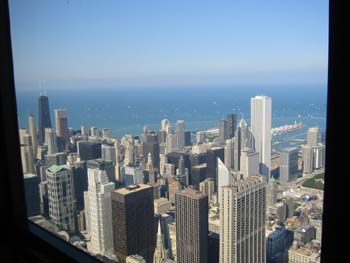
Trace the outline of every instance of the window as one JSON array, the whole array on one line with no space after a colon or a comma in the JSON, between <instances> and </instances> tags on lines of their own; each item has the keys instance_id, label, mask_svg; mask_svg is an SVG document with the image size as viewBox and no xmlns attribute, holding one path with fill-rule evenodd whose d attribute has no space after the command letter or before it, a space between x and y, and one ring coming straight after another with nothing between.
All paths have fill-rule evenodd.
<instances>
[{"instance_id":1,"label":"window","mask_svg":"<svg viewBox=\"0 0 350 263\"><path fill-rule=\"evenodd\" d=\"M50 150L54 149L56 148L64 151L66 148L66 141L61 140L61 142L60 143L60 139L54 138L54 140L48 140L44 143L50 143L55 144L55 139L56 141L56 143L60 145L54 146L56 145L50 145L52 146ZM60 121L60 119L56 124L58 127L57 123L63 127L65 127L64 120ZM136 157L132 154L128 156L129 160L129 161L134 159ZM7 95L12 95L7 97L9 98L14 98L14 94L8 93L7 94ZM48 131L47 134L48 134L46 137L50 138L50 132L52 132L53 131ZM18 160L18 157L19 155L17 150L17 158L13 160L16 161L14 160ZM30 165L28 165L28 169L34 169L36 168L31 168ZM5 123L8 123L10 127L11 125L11 121L7 122ZM23 158L22 156L22 164L24 159L27 160L27 158ZM18 164L14 164L14 167L18 167ZM60 189L56 189L52 192L55 192L59 190ZM51 171L51 172L56 173L59 171ZM306 200L307 199L310 197L305 196ZM57 113L58 117L60 115L59 112ZM69 177L69 171L68 173L67 171L68 175L65 175ZM178 128L181 129L182 129L180 125ZM96 133L97 136L94 137L99 137L98 134ZM265 171L266 170L262 169L261 171ZM64 139L64 136L60 136L58 137L63 137ZM12 140L14 141L18 140L16 139ZM310 200L312 201L312 195ZM226 133L223 131L224 135ZM21 165L24 167L25 167L25 165ZM62 167L58 169L63 169ZM52 169L53 164L52 166L50 166ZM2 102L3 104L3 100L2 98ZM320 178L316 178L314 179L318 179ZM327 185L326 183L326 187L327 189ZM284 205L283 203L280 205ZM332 78L331 81L333 81ZM7 91L2 91L5 92L6 92ZM4 98L4 96L1 97ZM15 113L15 112L16 111L12 112ZM7 119L6 119L7 121L9 120ZM55 136L53 135L52 135L53 137ZM131 149L130 152L132 152ZM7 164L8 166L10 165L8 164ZM107 180L111 181L108 179L107 179ZM59 243L58 241L57 245ZM17 97L18 99L18 94ZM59 119L61 118L56 118ZM92 132L93 133L96 131ZM9 138L11 137L10 135ZM147 136L146 138L147 141ZM181 144L181 139L180 142ZM54 188L54 183L53 186ZM288 208L288 203L287 206ZM10 90L9 92L11 92ZM3 93L1 94L3 95ZM222 129L224 130L226 129ZM328 130L327 132L329 132ZM145 134L147 135L147 133ZM48 148L50 148L49 146ZM27 150L26 152L28 152ZM261 167L263 168L265 167ZM50 173L50 171L48 172ZM15 174L17 174L16 172ZM64 174L63 172L62 174ZM106 178L108 178L107 176ZM117 185L116 187L118 187ZM75 216L77 216L76 214ZM16 64L15 65L16 67ZM106 136L106 133L105 134ZM328 164L328 161L327 162ZM327 166L328 168L328 165ZM327 191L326 192L327 194Z\"/></svg>"}]
</instances>

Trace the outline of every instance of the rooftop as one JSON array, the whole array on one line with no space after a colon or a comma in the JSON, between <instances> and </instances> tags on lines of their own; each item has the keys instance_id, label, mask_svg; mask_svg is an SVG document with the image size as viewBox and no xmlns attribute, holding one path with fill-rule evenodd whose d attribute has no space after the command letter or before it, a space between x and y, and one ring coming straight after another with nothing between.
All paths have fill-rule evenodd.
<instances>
[{"instance_id":1,"label":"rooftop","mask_svg":"<svg viewBox=\"0 0 350 263\"><path fill-rule=\"evenodd\" d=\"M144 184L139 184L135 185L130 185L126 187L115 190L116 193L123 195L125 195L133 193L146 189L152 188L152 186Z\"/></svg>"},{"instance_id":2,"label":"rooftop","mask_svg":"<svg viewBox=\"0 0 350 263\"><path fill-rule=\"evenodd\" d=\"M63 170L69 170L70 168L66 165L53 165L47 169L49 171L55 173L57 173Z\"/></svg>"}]
</instances>

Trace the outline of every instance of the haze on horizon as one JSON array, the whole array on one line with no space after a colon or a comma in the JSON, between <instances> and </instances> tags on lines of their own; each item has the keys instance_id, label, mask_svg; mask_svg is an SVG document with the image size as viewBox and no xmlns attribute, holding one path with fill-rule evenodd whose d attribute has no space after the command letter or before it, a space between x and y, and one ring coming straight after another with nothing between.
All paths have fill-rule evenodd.
<instances>
[{"instance_id":1,"label":"haze on horizon","mask_svg":"<svg viewBox=\"0 0 350 263\"><path fill-rule=\"evenodd\" d=\"M10 4L11 27L15 75L17 89L47 89L61 87L77 88L82 87L110 86L117 87L173 85L250 84L325 84L327 80L328 52L328 1L323 0L301 1L256 0L244 1L163 1L159 0L143 1L78 1L12 0Z\"/></svg>"}]
</instances>

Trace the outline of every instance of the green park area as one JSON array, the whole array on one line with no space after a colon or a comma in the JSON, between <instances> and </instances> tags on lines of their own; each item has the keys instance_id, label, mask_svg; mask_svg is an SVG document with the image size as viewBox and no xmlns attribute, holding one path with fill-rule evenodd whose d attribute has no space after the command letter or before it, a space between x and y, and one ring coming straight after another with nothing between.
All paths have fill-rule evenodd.
<instances>
[{"instance_id":1,"label":"green park area","mask_svg":"<svg viewBox=\"0 0 350 263\"><path fill-rule=\"evenodd\" d=\"M315 189L324 190L324 173L323 173L316 175L312 178L306 180L302 185L304 187L311 188Z\"/></svg>"}]
</instances>

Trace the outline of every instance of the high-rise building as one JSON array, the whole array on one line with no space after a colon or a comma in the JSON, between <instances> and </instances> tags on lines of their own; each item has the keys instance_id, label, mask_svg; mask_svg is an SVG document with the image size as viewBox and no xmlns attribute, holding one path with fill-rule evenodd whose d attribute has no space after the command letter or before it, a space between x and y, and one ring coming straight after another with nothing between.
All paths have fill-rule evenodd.
<instances>
[{"instance_id":1,"label":"high-rise building","mask_svg":"<svg viewBox=\"0 0 350 263\"><path fill-rule=\"evenodd\" d=\"M205 133L203 131L200 131L196 132L196 142L197 144L204 143L205 141Z\"/></svg>"},{"instance_id":2,"label":"high-rise building","mask_svg":"<svg viewBox=\"0 0 350 263\"><path fill-rule=\"evenodd\" d=\"M85 141L79 141L78 140L77 145L78 154L81 160L86 160L84 161L101 158L102 154L101 151L101 143L97 142Z\"/></svg>"},{"instance_id":3,"label":"high-rise building","mask_svg":"<svg viewBox=\"0 0 350 263\"><path fill-rule=\"evenodd\" d=\"M32 143L34 154L35 158L37 155L37 149L38 145L37 136L37 132L36 128L34 115L30 114L28 119L29 123L29 133L31 137Z\"/></svg>"},{"instance_id":4,"label":"high-rise building","mask_svg":"<svg viewBox=\"0 0 350 263\"><path fill-rule=\"evenodd\" d=\"M211 178L207 178L209 179L206 179L199 184L199 190L203 193L208 196L208 201L209 203L212 202L212 197L214 193L214 180Z\"/></svg>"},{"instance_id":5,"label":"high-rise building","mask_svg":"<svg viewBox=\"0 0 350 263\"><path fill-rule=\"evenodd\" d=\"M169 126L170 122L168 119L163 119L161 122L161 130L163 131L167 131L167 127Z\"/></svg>"},{"instance_id":6,"label":"high-rise building","mask_svg":"<svg viewBox=\"0 0 350 263\"><path fill-rule=\"evenodd\" d=\"M40 202L39 185L40 181L39 177L35 174L29 174L25 173L24 176L24 182L25 196L27 212L27 217L30 217L35 216L40 214Z\"/></svg>"},{"instance_id":7,"label":"high-rise building","mask_svg":"<svg viewBox=\"0 0 350 263\"><path fill-rule=\"evenodd\" d=\"M88 181L87 166L87 162L85 161L75 161L71 163L67 162L69 167L72 171L74 187L74 191L76 200L76 208L77 212L84 210L84 192L88 190Z\"/></svg>"},{"instance_id":8,"label":"high-rise building","mask_svg":"<svg viewBox=\"0 0 350 263\"><path fill-rule=\"evenodd\" d=\"M113 252L113 243L112 220L111 194L114 189L114 183L109 181L106 171L101 169L98 167L88 167L88 190L85 195L86 216L89 222L89 232L91 240L88 244L88 250L96 254L104 254L109 252Z\"/></svg>"},{"instance_id":9,"label":"high-rise building","mask_svg":"<svg viewBox=\"0 0 350 263\"><path fill-rule=\"evenodd\" d=\"M309 128L307 134L307 145L312 146L313 146L313 147L318 145L319 129L316 127L312 127L314 128Z\"/></svg>"},{"instance_id":10,"label":"high-rise building","mask_svg":"<svg viewBox=\"0 0 350 263\"><path fill-rule=\"evenodd\" d=\"M93 126L93 127L90 128L90 135L93 137L99 137L100 135L100 130L98 128Z\"/></svg>"},{"instance_id":11,"label":"high-rise building","mask_svg":"<svg viewBox=\"0 0 350 263\"><path fill-rule=\"evenodd\" d=\"M187 188L176 194L176 235L177 263L207 263L208 253L208 197L201 192L191 188Z\"/></svg>"},{"instance_id":12,"label":"high-rise building","mask_svg":"<svg viewBox=\"0 0 350 263\"><path fill-rule=\"evenodd\" d=\"M171 153L175 151L176 149L176 135L169 133L168 132L166 139L166 153Z\"/></svg>"},{"instance_id":13,"label":"high-rise building","mask_svg":"<svg viewBox=\"0 0 350 263\"><path fill-rule=\"evenodd\" d=\"M57 109L55 110L54 111L55 115L56 133L58 137L63 137L66 145L70 143L70 136L68 126L68 122L67 113L66 109Z\"/></svg>"},{"instance_id":14,"label":"high-rise building","mask_svg":"<svg viewBox=\"0 0 350 263\"><path fill-rule=\"evenodd\" d=\"M254 139L254 150L259 153L260 169L260 174L264 176L268 183L270 175L271 163L271 132L272 110L272 101L270 97L262 96L257 96L252 98L251 99L251 129Z\"/></svg>"},{"instance_id":15,"label":"high-rise building","mask_svg":"<svg viewBox=\"0 0 350 263\"><path fill-rule=\"evenodd\" d=\"M81 125L81 135L85 136L89 136L89 127L85 125Z\"/></svg>"},{"instance_id":16,"label":"high-rise building","mask_svg":"<svg viewBox=\"0 0 350 263\"><path fill-rule=\"evenodd\" d=\"M226 144L224 148L224 162L226 166L226 167L231 168L235 167L234 166L234 143L232 139L227 139L226 142Z\"/></svg>"},{"instance_id":17,"label":"high-rise building","mask_svg":"<svg viewBox=\"0 0 350 263\"><path fill-rule=\"evenodd\" d=\"M184 121L182 120L178 120L176 124L176 146L177 150L182 151L185 145L185 132Z\"/></svg>"},{"instance_id":18,"label":"high-rise building","mask_svg":"<svg viewBox=\"0 0 350 263\"><path fill-rule=\"evenodd\" d=\"M283 183L287 183L297 178L298 168L298 149L295 147L287 147L289 148L282 149L280 155L280 182Z\"/></svg>"},{"instance_id":19,"label":"high-rise building","mask_svg":"<svg viewBox=\"0 0 350 263\"><path fill-rule=\"evenodd\" d=\"M325 155L326 151L325 149L325 145L324 145L320 143L318 145L314 147L314 168L317 169L323 168L325 165Z\"/></svg>"},{"instance_id":20,"label":"high-rise building","mask_svg":"<svg viewBox=\"0 0 350 263\"><path fill-rule=\"evenodd\" d=\"M271 177L268 184L267 183L266 199L267 199L266 203L267 207L269 207L275 205L277 202L277 194L278 186L276 181L274 177Z\"/></svg>"},{"instance_id":21,"label":"high-rise building","mask_svg":"<svg viewBox=\"0 0 350 263\"><path fill-rule=\"evenodd\" d=\"M243 175L244 178L255 175L259 175L259 153L255 152L252 150L248 148L245 148L241 150L240 171Z\"/></svg>"},{"instance_id":22,"label":"high-rise building","mask_svg":"<svg viewBox=\"0 0 350 263\"><path fill-rule=\"evenodd\" d=\"M87 161L87 164L88 170L91 169L96 169L105 171L109 182L114 182L115 178L115 169L113 164L111 161L107 161L100 158L98 159L96 159Z\"/></svg>"},{"instance_id":23,"label":"high-rise building","mask_svg":"<svg viewBox=\"0 0 350 263\"><path fill-rule=\"evenodd\" d=\"M222 159L218 158L218 191L217 189L218 197L219 197L218 200L219 204L221 200L220 198L222 194L222 187L233 183L237 180L234 175L232 171L228 168L225 165L221 160Z\"/></svg>"},{"instance_id":24,"label":"high-rise building","mask_svg":"<svg viewBox=\"0 0 350 263\"><path fill-rule=\"evenodd\" d=\"M118 189L112 192L112 223L113 227L114 249L115 254L121 263L125 263L128 255L139 254L148 262L152 262L154 253L155 239L155 229L153 195L153 188L148 185L140 184L138 185L132 185L125 188Z\"/></svg>"},{"instance_id":25,"label":"high-rise building","mask_svg":"<svg viewBox=\"0 0 350 263\"><path fill-rule=\"evenodd\" d=\"M222 147L211 147L213 148L207 150L207 169L208 175L207 173L207 178L213 178L215 186L215 192L219 191L218 190L218 158L223 161L224 159L224 148Z\"/></svg>"},{"instance_id":26,"label":"high-rise building","mask_svg":"<svg viewBox=\"0 0 350 263\"><path fill-rule=\"evenodd\" d=\"M43 144L45 141L45 130L46 128L50 128L52 127L51 122L49 106L49 101L47 96L43 96L41 95L38 100L38 106L39 130L38 134L39 144Z\"/></svg>"},{"instance_id":27,"label":"high-rise building","mask_svg":"<svg viewBox=\"0 0 350 263\"><path fill-rule=\"evenodd\" d=\"M105 138L109 138L110 137L109 130L108 128L103 128L102 131L102 137Z\"/></svg>"},{"instance_id":28,"label":"high-rise building","mask_svg":"<svg viewBox=\"0 0 350 263\"><path fill-rule=\"evenodd\" d=\"M185 146L191 146L192 144L192 135L191 131L185 131Z\"/></svg>"},{"instance_id":29,"label":"high-rise building","mask_svg":"<svg viewBox=\"0 0 350 263\"><path fill-rule=\"evenodd\" d=\"M47 187L48 187L49 214L52 221L55 224L59 227L69 232L74 233L75 231L75 201L73 181L72 173L70 169L67 165L60 165L62 166L53 165L46 170Z\"/></svg>"},{"instance_id":30,"label":"high-rise building","mask_svg":"<svg viewBox=\"0 0 350 263\"><path fill-rule=\"evenodd\" d=\"M268 234L266 240L266 250L267 262L276 262L276 258L283 253L286 247L286 230L284 226L276 226L274 230L269 233Z\"/></svg>"},{"instance_id":31,"label":"high-rise building","mask_svg":"<svg viewBox=\"0 0 350 263\"><path fill-rule=\"evenodd\" d=\"M151 185L154 185L155 184L157 180L156 176L156 172L154 171L152 158L151 153L148 153L148 157L147 160L148 158L146 165L146 170L148 173L149 178L148 180Z\"/></svg>"},{"instance_id":32,"label":"high-rise building","mask_svg":"<svg viewBox=\"0 0 350 263\"><path fill-rule=\"evenodd\" d=\"M105 161L110 161L114 164L116 161L116 156L115 158L116 151L114 147L112 146L103 144L102 146L101 144L101 151L102 159L107 160Z\"/></svg>"},{"instance_id":33,"label":"high-rise building","mask_svg":"<svg viewBox=\"0 0 350 263\"><path fill-rule=\"evenodd\" d=\"M120 142L117 140L116 139L114 144L115 154L115 175L116 181L120 182L122 181L121 177L120 168L120 163L121 155Z\"/></svg>"},{"instance_id":34,"label":"high-rise building","mask_svg":"<svg viewBox=\"0 0 350 263\"><path fill-rule=\"evenodd\" d=\"M200 183L206 179L207 173L207 166L206 162L195 166L192 166L191 177L191 184L195 189L199 190ZM212 182L214 183L213 180Z\"/></svg>"},{"instance_id":35,"label":"high-rise building","mask_svg":"<svg viewBox=\"0 0 350 263\"><path fill-rule=\"evenodd\" d=\"M227 132L228 138L231 138L235 136L235 132L237 127L237 115L235 114L229 114L226 116L227 126Z\"/></svg>"},{"instance_id":36,"label":"high-rise building","mask_svg":"<svg viewBox=\"0 0 350 263\"><path fill-rule=\"evenodd\" d=\"M45 144L47 145L48 149L47 154L53 154L57 152L58 152L57 139L56 132L54 129L50 128L46 128L45 131Z\"/></svg>"},{"instance_id":37,"label":"high-rise building","mask_svg":"<svg viewBox=\"0 0 350 263\"><path fill-rule=\"evenodd\" d=\"M245 179L240 180L230 185L222 186L222 193L219 197L221 202L220 203L220 263L234 263L249 262L262 263L266 262L265 223L265 203L266 187L261 176L252 176Z\"/></svg>"},{"instance_id":38,"label":"high-rise building","mask_svg":"<svg viewBox=\"0 0 350 263\"><path fill-rule=\"evenodd\" d=\"M35 159L32 145L31 145L24 144L20 146L21 150L21 154L22 168L23 173L35 174Z\"/></svg>"},{"instance_id":39,"label":"high-rise building","mask_svg":"<svg viewBox=\"0 0 350 263\"><path fill-rule=\"evenodd\" d=\"M220 119L219 128L219 140L220 144L225 144L226 139L228 139L229 138L228 133L228 122L226 120L222 119L221 121Z\"/></svg>"},{"instance_id":40,"label":"high-rise building","mask_svg":"<svg viewBox=\"0 0 350 263\"><path fill-rule=\"evenodd\" d=\"M150 152L152 159L152 164L154 169L158 171L159 171L159 165L160 161L159 156L160 150L159 143L157 142L143 142L143 154L145 158L145 162L147 163L149 154Z\"/></svg>"},{"instance_id":41,"label":"high-rise building","mask_svg":"<svg viewBox=\"0 0 350 263\"><path fill-rule=\"evenodd\" d=\"M124 165L123 167L122 165L120 172L122 181L126 187L127 186L137 184L141 184L144 182L143 177L144 176L142 167L138 165Z\"/></svg>"},{"instance_id":42,"label":"high-rise building","mask_svg":"<svg viewBox=\"0 0 350 263\"><path fill-rule=\"evenodd\" d=\"M307 145L303 145L302 147L303 161L303 173L308 174L312 173L314 169L314 147L312 146Z\"/></svg>"}]
</instances>

